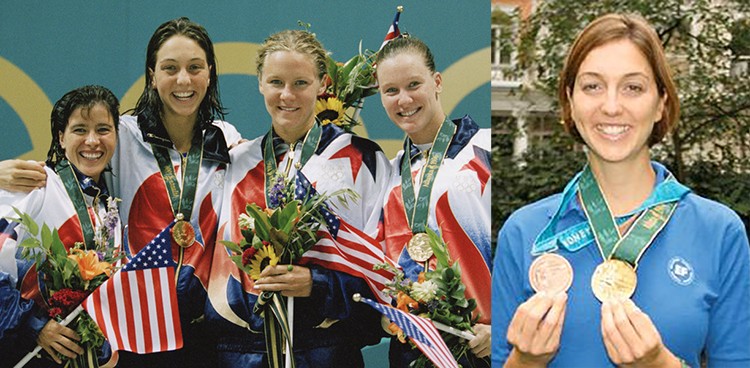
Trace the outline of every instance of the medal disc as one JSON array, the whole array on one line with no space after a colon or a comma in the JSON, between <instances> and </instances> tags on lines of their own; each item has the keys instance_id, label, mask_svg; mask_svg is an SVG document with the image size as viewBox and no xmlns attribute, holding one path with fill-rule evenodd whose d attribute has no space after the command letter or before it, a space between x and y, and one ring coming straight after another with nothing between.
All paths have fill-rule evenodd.
<instances>
[{"instance_id":1,"label":"medal disc","mask_svg":"<svg viewBox=\"0 0 750 368\"><path fill-rule=\"evenodd\" d=\"M175 242L181 247L186 248L192 246L195 241L195 231L192 225L187 221L182 220L178 220L174 225L171 231L172 237Z\"/></svg>"},{"instance_id":2,"label":"medal disc","mask_svg":"<svg viewBox=\"0 0 750 368\"><path fill-rule=\"evenodd\" d=\"M534 260L529 269L529 280L532 287L536 292L544 291L551 295L567 291L572 284L573 276L573 269L569 262L563 257L557 254L551 253L545 253Z\"/></svg>"},{"instance_id":3,"label":"medal disc","mask_svg":"<svg viewBox=\"0 0 750 368\"><path fill-rule=\"evenodd\" d=\"M614 259L610 259L597 266L592 276L591 283L592 290L597 299L602 302L616 300L626 299L630 298L636 289L637 281L637 276L633 267L626 262Z\"/></svg>"},{"instance_id":4,"label":"medal disc","mask_svg":"<svg viewBox=\"0 0 750 368\"><path fill-rule=\"evenodd\" d=\"M420 262L424 262L428 260L433 254L430 242L429 236L425 233L418 233L413 235L413 236L409 241L407 245L407 251L411 258L415 261Z\"/></svg>"}]
</instances>

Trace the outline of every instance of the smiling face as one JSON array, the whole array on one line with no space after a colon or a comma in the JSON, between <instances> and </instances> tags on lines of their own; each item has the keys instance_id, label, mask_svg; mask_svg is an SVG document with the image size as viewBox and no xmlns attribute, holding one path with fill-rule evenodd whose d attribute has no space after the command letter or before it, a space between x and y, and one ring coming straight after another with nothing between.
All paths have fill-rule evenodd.
<instances>
[{"instance_id":1,"label":"smiling face","mask_svg":"<svg viewBox=\"0 0 750 368\"><path fill-rule=\"evenodd\" d=\"M661 97L655 82L654 74L646 58L631 41L624 39L605 44L592 50L583 60L576 76L573 90L569 91L571 115L577 130L590 150L589 159L598 162L620 162L638 160L649 160L648 141L656 122L661 120L664 109L665 97Z\"/></svg>"},{"instance_id":2,"label":"smiling face","mask_svg":"<svg viewBox=\"0 0 750 368\"><path fill-rule=\"evenodd\" d=\"M101 174L113 155L116 146L117 136L113 118L104 104L98 103L89 108L81 107L75 109L70 116L64 132L60 133L58 139L68 161L82 173L91 177L98 182Z\"/></svg>"},{"instance_id":3,"label":"smiling face","mask_svg":"<svg viewBox=\"0 0 750 368\"><path fill-rule=\"evenodd\" d=\"M196 41L181 35L175 35L164 42L156 54L155 70L150 70L152 77L151 87L156 89L163 104L163 116L166 121L178 121L184 119L195 121L198 109L205 96L209 84L210 68L206 60L206 54Z\"/></svg>"},{"instance_id":4,"label":"smiling face","mask_svg":"<svg viewBox=\"0 0 750 368\"><path fill-rule=\"evenodd\" d=\"M274 131L286 141L291 142L301 138L312 126L314 122L314 108L317 96L325 90L312 56L293 51L276 51L267 55L262 67L262 72L259 76L259 91L263 95L266 108L271 117Z\"/></svg>"},{"instance_id":5,"label":"smiling face","mask_svg":"<svg viewBox=\"0 0 750 368\"><path fill-rule=\"evenodd\" d=\"M402 130L406 133L415 144L432 143L445 117L440 103L439 94L442 90L442 78L439 72L432 72L425 64L424 58L415 51L406 50L384 59L379 62L377 68L377 75L382 104L391 120Z\"/></svg>"}]
</instances>

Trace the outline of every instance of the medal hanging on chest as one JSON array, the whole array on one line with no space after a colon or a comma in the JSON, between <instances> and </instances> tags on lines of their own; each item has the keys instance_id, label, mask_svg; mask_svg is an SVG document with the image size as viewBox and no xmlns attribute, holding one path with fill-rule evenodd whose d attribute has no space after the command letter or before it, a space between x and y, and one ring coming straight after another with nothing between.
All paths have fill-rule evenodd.
<instances>
[{"instance_id":1,"label":"medal hanging on chest","mask_svg":"<svg viewBox=\"0 0 750 368\"><path fill-rule=\"evenodd\" d=\"M601 264L596 267L591 280L591 287L596 298L602 302L631 298L637 286L637 276L636 271L638 263L641 257L667 223L677 207L679 197L675 200L664 202L660 202L642 211L624 235L621 234L589 166L586 166L578 184L581 203L594 235L595 240L603 260ZM665 180L674 180L671 176Z\"/></svg>"},{"instance_id":2,"label":"medal hanging on chest","mask_svg":"<svg viewBox=\"0 0 750 368\"><path fill-rule=\"evenodd\" d=\"M62 181L66 191L76 211L80 226L82 231L82 235L86 249L96 249L94 237L94 225L86 203L83 196L82 190L71 165L67 160L62 160L55 168ZM98 198L94 198L95 204ZM95 207L93 210L98 211Z\"/></svg>"},{"instance_id":3,"label":"medal hanging on chest","mask_svg":"<svg viewBox=\"0 0 750 368\"><path fill-rule=\"evenodd\" d=\"M402 199L407 220L413 236L406 244L408 254L415 262L426 262L433 254L429 238L425 231L428 219L431 191L439 169L455 132L457 128L455 124L446 117L441 126L436 136L426 162L421 171L421 182L416 195L411 174L411 159L410 155L411 141L407 136L404 142L404 153L401 164Z\"/></svg>"},{"instance_id":4,"label":"medal hanging on chest","mask_svg":"<svg viewBox=\"0 0 750 368\"><path fill-rule=\"evenodd\" d=\"M157 162L170 199L173 214L176 221L171 230L173 239L181 248L190 248L195 242L195 230L190 221L196 194L199 171L202 158L202 141L194 140L182 166L182 187L181 189L176 176L168 150L164 147L152 143L152 151Z\"/></svg>"}]
</instances>

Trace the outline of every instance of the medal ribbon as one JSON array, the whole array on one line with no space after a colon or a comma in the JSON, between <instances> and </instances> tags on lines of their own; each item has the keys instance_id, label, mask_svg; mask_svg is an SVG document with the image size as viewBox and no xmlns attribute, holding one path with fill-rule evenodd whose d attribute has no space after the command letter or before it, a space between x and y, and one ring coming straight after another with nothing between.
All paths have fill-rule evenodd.
<instances>
[{"instance_id":1,"label":"medal ribbon","mask_svg":"<svg viewBox=\"0 0 750 368\"><path fill-rule=\"evenodd\" d=\"M562 213L576 196L580 179L583 172L579 172L566 186L563 192L561 203L553 217L536 239L532 248L531 254L536 256L548 252L555 252L560 245L569 252L575 252L595 241L595 237L588 221L584 221L568 227L561 231L555 232ZM677 201L690 191L689 189L675 180L669 173L667 178L656 186L650 196L635 210L623 216L614 219L618 226L625 222L631 217L652 207L662 204ZM661 167L658 163L653 163L654 166Z\"/></svg>"},{"instance_id":2,"label":"medal ribbon","mask_svg":"<svg viewBox=\"0 0 750 368\"><path fill-rule=\"evenodd\" d=\"M67 193L72 202L77 214L81 228L86 249L95 249L96 245L94 239L94 228L90 214L82 193L81 187L70 163L66 160L61 160L55 168L63 183Z\"/></svg>"},{"instance_id":3,"label":"medal ribbon","mask_svg":"<svg viewBox=\"0 0 750 368\"><path fill-rule=\"evenodd\" d=\"M273 142L273 129L272 127L266 135L263 149L264 149L263 155L265 171L265 181L266 205L272 202L269 197L270 193L270 189L274 185L273 180L277 169L275 149ZM322 128L316 120L312 127L308 132L302 143L302 151L297 169L300 170L314 154L320 141L322 134Z\"/></svg>"},{"instance_id":4,"label":"medal ribbon","mask_svg":"<svg viewBox=\"0 0 750 368\"><path fill-rule=\"evenodd\" d=\"M618 259L627 262L635 268L641 256L650 245L669 220L677 206L679 199L652 206L641 212L626 234L622 235L609 209L605 199L588 164L582 174L579 183L579 193L585 214L591 227L603 260ZM666 181L674 180L671 176Z\"/></svg>"},{"instance_id":5,"label":"medal ribbon","mask_svg":"<svg viewBox=\"0 0 750 368\"><path fill-rule=\"evenodd\" d=\"M457 129L456 125L446 117L439 130L432 147L426 163L422 170L421 177L421 183L416 198L411 172L411 160L410 153L411 140L407 137L404 142L402 162L401 166L402 198L407 219L413 234L424 233L427 225L431 191L434 182L449 145Z\"/></svg>"},{"instance_id":6,"label":"medal ribbon","mask_svg":"<svg viewBox=\"0 0 750 368\"><path fill-rule=\"evenodd\" d=\"M173 215L182 214L185 221L190 222L197 186L199 170L203 152L202 141L194 140L188 153L186 163L182 166L183 178L183 184L181 190L167 148L152 143L153 154L157 162L171 202Z\"/></svg>"},{"instance_id":7,"label":"medal ribbon","mask_svg":"<svg viewBox=\"0 0 750 368\"><path fill-rule=\"evenodd\" d=\"M264 320L264 328L269 366L271 368L282 368L284 364L283 350L285 346L284 341L289 339L290 333L286 304L280 292L261 292L252 311L262 316ZM266 203L267 207L271 202L269 195L270 190L274 184L273 180L277 171L276 154L273 142L273 127L266 135L263 150ZM322 128L316 120L312 127L308 132L303 140L301 153L297 168L298 172L304 166L315 153L322 136ZM289 350L286 354L291 354L292 367L295 367L293 351ZM294 160L292 155L289 160Z\"/></svg>"},{"instance_id":8,"label":"medal ribbon","mask_svg":"<svg viewBox=\"0 0 750 368\"><path fill-rule=\"evenodd\" d=\"M285 341L288 341L290 335L289 324L287 317L285 301L280 292L270 292L266 291L259 294L256 304L253 309L254 313L262 315L264 319L264 328L267 351L267 355L270 368L280 368L284 367L284 357L283 353L285 345ZM296 365L292 355L291 364L293 368ZM293 354L290 350L287 354Z\"/></svg>"}]
</instances>

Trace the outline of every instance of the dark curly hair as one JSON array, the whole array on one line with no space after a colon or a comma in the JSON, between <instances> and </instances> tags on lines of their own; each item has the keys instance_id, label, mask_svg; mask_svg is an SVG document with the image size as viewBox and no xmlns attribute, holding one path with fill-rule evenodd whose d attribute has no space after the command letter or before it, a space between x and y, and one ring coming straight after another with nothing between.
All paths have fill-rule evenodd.
<instances>
[{"instance_id":1,"label":"dark curly hair","mask_svg":"<svg viewBox=\"0 0 750 368\"><path fill-rule=\"evenodd\" d=\"M52 138L46 161L47 166L54 168L61 160L65 159L65 152L60 143L59 136L64 133L69 121L71 115L77 108L89 109L95 105L102 104L106 107L113 120L116 132L119 128L119 101L111 91L103 86L95 85L86 85L70 91L63 95L55 104L51 113L51 132Z\"/></svg>"}]
</instances>

